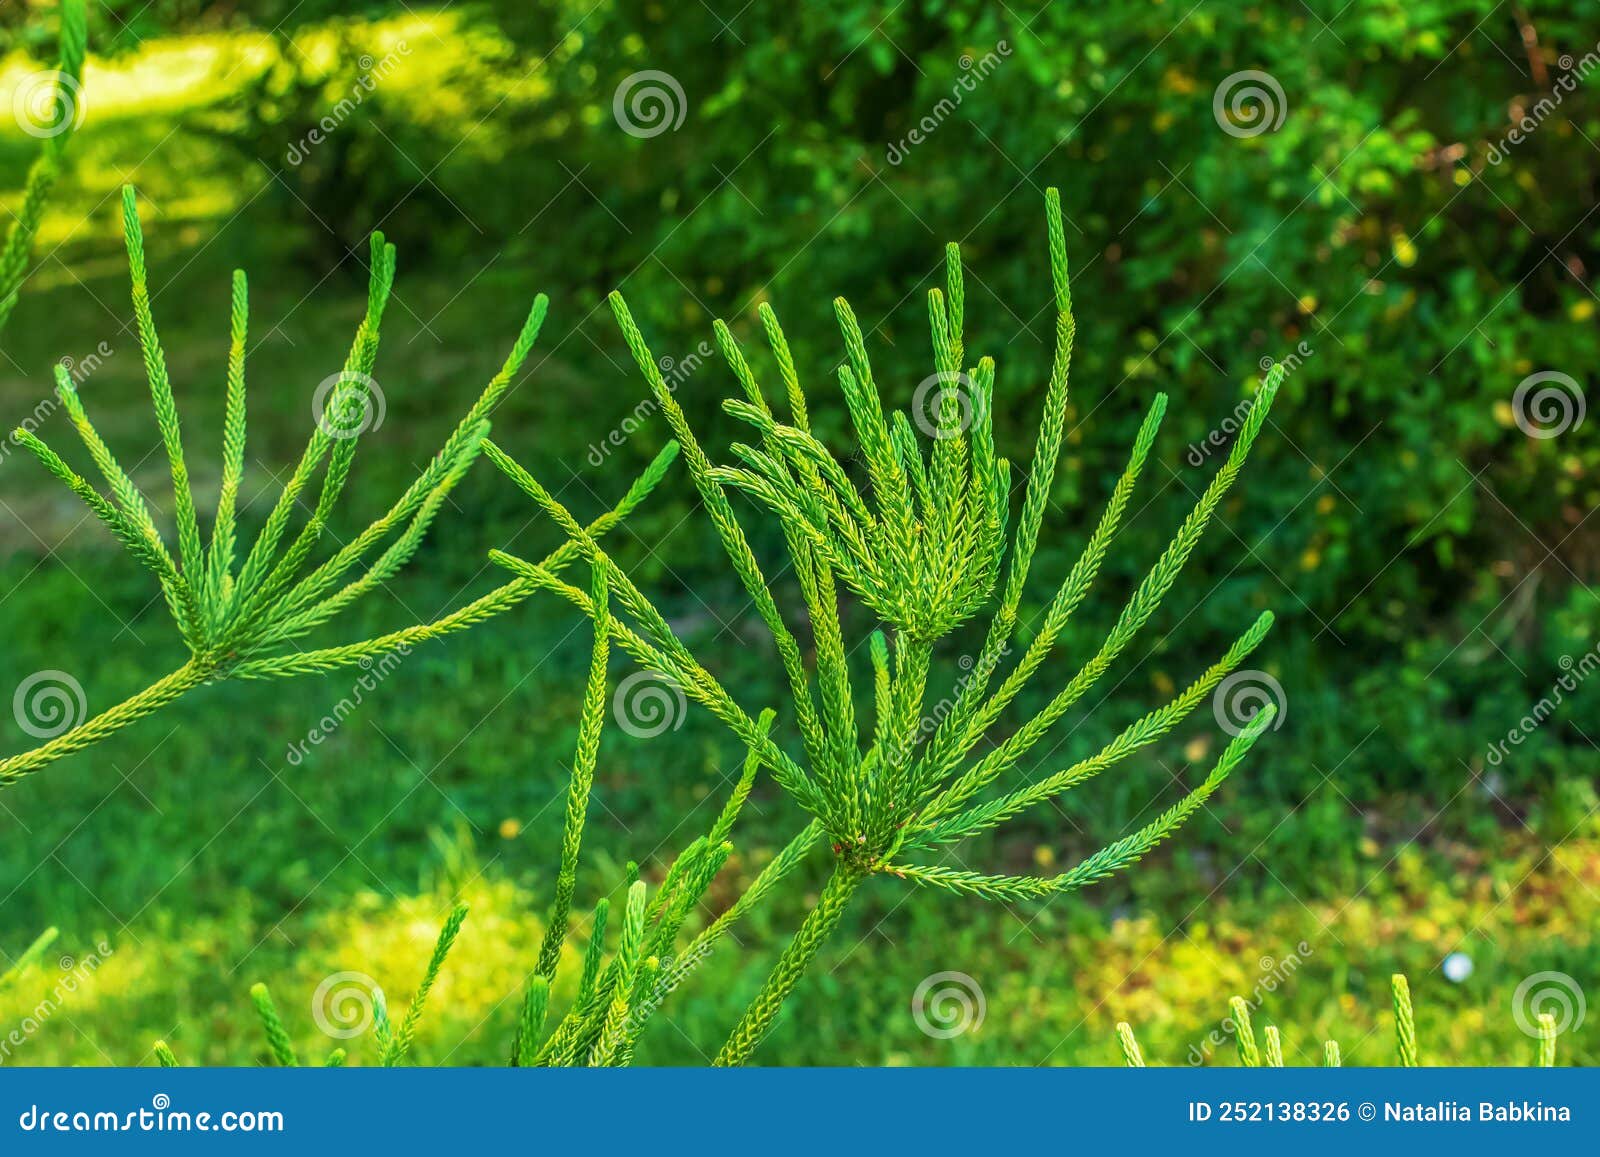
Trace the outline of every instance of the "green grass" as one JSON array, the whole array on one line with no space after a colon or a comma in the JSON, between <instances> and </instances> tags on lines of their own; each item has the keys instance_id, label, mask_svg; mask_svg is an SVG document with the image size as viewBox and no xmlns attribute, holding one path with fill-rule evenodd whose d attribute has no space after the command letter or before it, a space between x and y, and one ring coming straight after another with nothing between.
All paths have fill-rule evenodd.
<instances>
[{"instance_id":1,"label":"green grass","mask_svg":"<svg viewBox=\"0 0 1600 1157\"><path fill-rule=\"evenodd\" d=\"M384 984L395 1007L407 997L454 897L474 908L425 1018L416 1058L427 1062L502 1063L525 969L532 966L553 881L563 793L588 641L561 608L534 600L496 627L416 651L323 745L294 767L284 751L351 689L341 678L214 687L5 793L0 821L0 942L14 955L51 922L63 931L47 959L0 999L0 1025L18 1024L57 979L56 955L84 958L103 939L114 951L92 980L14 1054L16 1063L130 1063L164 1037L186 1062L247 1062L265 1057L246 989L265 979L307 1056L328 1051L310 1017L311 992L331 972L358 969ZM1333 1035L1352 1064L1385 1059L1387 977L1394 970L1412 975L1421 1037L1434 1059L1520 1061L1533 1046L1510 1022L1509 997L1521 977L1547 968L1584 976L1600 922L1600 845L1579 839L1541 863L1509 836L1494 855L1441 841L1368 841L1354 848L1358 884L1285 887L1269 855L1235 832L1249 807L1247 786L1198 819L1191 838L1158 857L1142 891L1102 889L1042 906L951 905L941 896L871 889L795 1007L828 1011L780 1022L768 1054L773 1063L1116 1063L1113 1023L1131 1019L1150 1060L1181 1063L1223 1016L1226 999L1263 981L1262 957L1281 960L1305 939L1313 951L1256 1016L1283 1024L1290 1057ZM577 904L583 908L629 855L643 858L647 876L685 839L679 816L708 823L742 755L694 713L681 729L644 741L607 729ZM0 571L17 663L75 666L92 702L136 687L158 660L152 649L102 643L121 614L140 632L149 591L89 551L32 572L15 556ZM714 1051L821 877L788 887L670 1001L639 1054L642 1062L693 1063ZM910 1014L912 995L926 975L965 972L984 989L988 1012L983 1029L944 1041L924 1036ZM739 853L711 900L724 905L799 819L769 783L759 785L746 814ZM1082 839L1053 831L987 849L1022 866L1046 867ZM54 612L82 580L110 605L71 620ZM1594 1022L1561 1040L1563 1060L1595 1060L1600 1044ZM1447 984L1437 964L1458 942L1478 966L1465 985ZM450 596L459 575L407 589L419 608ZM1129 774L1161 775L1153 761Z\"/></svg>"}]
</instances>

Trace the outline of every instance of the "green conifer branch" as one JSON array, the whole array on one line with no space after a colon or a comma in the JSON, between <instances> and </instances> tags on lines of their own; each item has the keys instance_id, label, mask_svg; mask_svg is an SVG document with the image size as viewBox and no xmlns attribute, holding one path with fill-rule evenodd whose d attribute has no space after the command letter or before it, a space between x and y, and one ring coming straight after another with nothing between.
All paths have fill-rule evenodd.
<instances>
[{"instance_id":1,"label":"green conifer branch","mask_svg":"<svg viewBox=\"0 0 1600 1157\"><path fill-rule=\"evenodd\" d=\"M296 1067L299 1062L290 1037L282 1021L266 985L262 983L255 983L249 990L250 997L260 1020L269 1046L280 1067Z\"/></svg>"},{"instance_id":2,"label":"green conifer branch","mask_svg":"<svg viewBox=\"0 0 1600 1157\"><path fill-rule=\"evenodd\" d=\"M82 76L87 53L87 8L85 0L62 0L59 6L58 53L51 103L52 122L39 127L45 139L24 180L21 205L14 213L0 252L0 330L8 321L28 271L30 255L50 193L62 169L64 151L81 120Z\"/></svg>"},{"instance_id":3,"label":"green conifer branch","mask_svg":"<svg viewBox=\"0 0 1600 1157\"><path fill-rule=\"evenodd\" d=\"M742 396L722 406L760 436L730 448L737 465L715 464L697 440L620 297L611 300L627 344L689 462L689 471L728 556L773 636L795 700L804 767L783 752L671 631L664 617L546 490L502 455L487 451L605 574L629 623L613 627L619 645L641 663L676 680L774 768L774 776L815 821L793 846L804 851L818 833L828 835L836 861L826 906L806 919L723 1052L728 1061L748 1057L861 881L884 871L964 893L1014 899L1045 896L1086 885L1133 864L1191 816L1235 768L1273 716L1264 710L1226 749L1205 781L1152 823L1054 878L1009 877L901 862L899 852L964 838L1076 785L1170 732L1258 645L1272 622L1265 614L1178 697L1128 726L1102 751L1040 781L982 800L1101 678L1158 610L1243 467L1283 378L1281 367L1268 373L1224 463L1131 596L1097 652L1030 717L978 759L970 756L1045 663L1100 572L1160 426L1167 400L1154 399L1098 524L1012 669L992 691L991 683L1020 633L1019 613L1062 446L1075 325L1059 197L1047 195L1047 234L1056 318L1054 355L1029 479L1016 528L1008 532L1010 466L996 454L992 427L996 370L991 358L970 359L964 336L965 290L959 251L946 249L945 285L927 296L932 352L939 392L918 419L931 443L925 450L905 412L886 413L859 323L847 302L834 301L847 356L837 375L866 482L859 491L837 457L813 435L791 352L771 309L758 311L794 422L779 422L761 389L758 374L724 322L715 323L716 339ZM738 490L779 522L812 630L819 697L728 501L727 489ZM871 637L873 723L863 750L834 587L835 577L887 625ZM982 648L948 701L928 707L936 644L997 597ZM593 615L590 597L531 564L497 552L494 560ZM662 979L677 979L683 971L668 963Z\"/></svg>"},{"instance_id":4,"label":"green conifer branch","mask_svg":"<svg viewBox=\"0 0 1600 1157\"><path fill-rule=\"evenodd\" d=\"M220 494L210 543L202 546L167 360L152 316L144 240L132 186L123 190L122 210L137 327L153 408L173 477L178 535L176 558L166 547L147 501L91 423L69 375L58 367L55 386L69 418L111 491L107 499L32 432L18 429L13 438L74 493L156 579L190 658L182 667L133 696L35 749L0 759L0 786L98 741L204 683L229 678L271 678L325 672L461 631L516 605L540 588L519 578L435 620L356 642L304 651L293 644L393 578L414 556L452 489L459 483L486 445L488 417L514 382L540 331L549 303L538 295L504 364L442 446L386 513L318 564L312 559L349 480L357 442L351 427L371 399L369 386L384 308L393 291L395 249L374 234L367 311L308 445L236 572L238 497L243 471L246 420L245 359L248 319L248 288L242 271L233 274ZM597 539L618 524L660 482L678 451L670 444L637 479L620 504L587 529ZM321 470L319 495L304 526L290 538L294 513ZM579 547L567 542L542 563L553 574L580 556ZM81 17L81 5L67 4L63 19ZM345 576L381 547L354 577Z\"/></svg>"},{"instance_id":5,"label":"green conifer branch","mask_svg":"<svg viewBox=\"0 0 1600 1157\"><path fill-rule=\"evenodd\" d=\"M578 860L599 749L600 733L605 711L606 671L609 655L609 609L604 573L596 569L593 577L594 641L588 678L581 709L577 748L567 796L560 861L553 908L536 965L536 972L548 981L553 979L567 931L571 902L575 889Z\"/></svg>"},{"instance_id":6,"label":"green conifer branch","mask_svg":"<svg viewBox=\"0 0 1600 1157\"><path fill-rule=\"evenodd\" d=\"M838 925L851 898L866 878L866 873L847 861L840 861L824 888L816 904L781 954L763 987L745 1010L714 1062L718 1067L742 1065L747 1062L772 1025L783 1004L824 942Z\"/></svg>"},{"instance_id":7,"label":"green conifer branch","mask_svg":"<svg viewBox=\"0 0 1600 1157\"><path fill-rule=\"evenodd\" d=\"M1396 1031L1396 1052L1398 1064L1403 1067L1418 1067L1418 1057L1414 1017L1408 982L1403 974L1396 973L1391 978Z\"/></svg>"},{"instance_id":8,"label":"green conifer branch","mask_svg":"<svg viewBox=\"0 0 1600 1157\"><path fill-rule=\"evenodd\" d=\"M408 1005L399 1027L382 1052L381 1065L392 1067L405 1057L411 1048L426 1000L459 934L468 911L467 905L458 903L452 909L442 926L422 979Z\"/></svg>"}]
</instances>

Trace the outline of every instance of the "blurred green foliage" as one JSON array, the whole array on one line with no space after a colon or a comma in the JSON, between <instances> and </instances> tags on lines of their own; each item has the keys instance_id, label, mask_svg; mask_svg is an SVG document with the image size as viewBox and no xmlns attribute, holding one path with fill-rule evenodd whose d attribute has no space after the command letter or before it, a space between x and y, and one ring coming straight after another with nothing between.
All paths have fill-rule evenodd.
<instances>
[{"instance_id":1,"label":"blurred green foliage","mask_svg":"<svg viewBox=\"0 0 1600 1157\"><path fill-rule=\"evenodd\" d=\"M1389 971L1409 971L1426 1018L1429 969L1483 914L1447 905L1461 878L1486 879L1519 909L1530 886L1512 841L1572 842L1593 878L1597 753L1577 695L1495 766L1485 756L1595 641L1600 450L1594 419L1547 440L1520 431L1511 399L1528 374L1555 369L1594 393L1600 101L1591 72L1517 144L1509 130L1599 49L1589 13L1557 0L1310 0L1305 5L813 2L805 5L503 2L449 5L116 2L98 9L89 108L0 368L0 419L17 421L47 396L49 363L113 346L86 386L120 455L150 460L108 194L130 176L152 200L156 307L195 440L220 428L222 290L230 264L249 268L263 320L253 358L280 382L253 411L260 465L280 469L305 435L311 388L334 369L358 304L364 231L379 225L401 245L397 307L377 370L388 399L387 452L357 466L362 491L381 494L415 464L482 384L537 289L555 302L547 332L495 435L585 513L611 501L667 435L659 418L606 446L645 395L601 306L606 291L624 288L655 348L686 366L677 395L701 429L730 431L715 405L735 384L713 357L694 358L717 315L749 337L757 301L774 303L813 393L841 359L827 298L844 293L863 320L884 387L903 403L926 372L922 292L939 278L942 241L961 240L969 268L969 348L997 356L1001 450L1022 459L1050 348L1037 206L1047 183L1063 189L1080 322L1069 439L1038 571L1060 574L1077 554L1151 393L1173 395L1146 496L1063 651L1083 655L1221 457L1193 454L1252 391L1266 357L1294 368L1238 495L1194 565L1203 586L1163 618L1170 633L1134 661L1123 690L1169 687L1267 606L1280 621L1260 660L1286 689L1286 723L1160 871L1056 909L1028 950L998 951L1018 922L1002 910L949 929L928 900L883 916L885 933L919 946L908 961L868 942L866 963L909 982L819 979L847 1010L836 1025L788 1026L791 1059L831 1060L930 971L985 961L1068 1006L1134 990L1112 966L1064 971L1063 944L1084 962L1147 909L1163 935L1219 888L1252 936L1300 938L1305 904L1329 904L1328 970L1284 1021L1341 1037L1330 993L1363 983L1375 1011ZM280 754L345 688L220 689L5 798L1 935L19 948L47 923L170 940L152 920L207 940L184 951L225 971L259 938L280 1000L294 939L370 890L411 894L428 831L476 826L491 876L546 887L562 751L570 750L583 645L560 607L531 605L503 624L417 656L313 762L286 769ZM148 597L8 454L0 463L0 615L14 632L3 671L70 667L99 704L136 689L178 657L135 646ZM771 656L755 645L681 476L642 510L618 557L670 597L682 626L756 708L776 699ZM668 839L666 818L717 790L737 757L697 718L652 742L613 742L602 777L618 861ZM422 561L440 577L398 588L384 627L439 608L479 582L483 550L552 540L507 488L475 475L456 501L477 520L452 526ZM1199 727L1177 737L1095 799L992 850L1018 867L1120 836L1158 789L1209 754ZM1211 958L1173 956L1152 984L1195 985L1190 1012L1111 1005L1076 1059L1113 1060L1112 1020L1133 1019L1150 1055L1179 1055L1228 994ZM621 131L612 102L643 69L668 73L683 91L682 125L645 138ZM1282 125L1250 137L1224 132L1213 102L1242 70L1266 71L1283 91ZM136 1039L165 1033L185 994L238 1017L243 986L189 966ZM1485 968L1451 1008L1462 1060L1503 1016ZM1584 936L1537 945L1507 924L1496 986L1592 946ZM1392 893L1437 925L1349 929L1343 899ZM741 853L757 858L798 824L774 798ZM1130 716L1067 734L1043 771L1098 746ZM688 1013L727 1027L720 975ZM0 168L10 175L32 142L0 138ZM1572 873L1556 871L1541 894L1574 903ZM948 1060L912 1029L908 1058ZM738 966L752 988L769 959L758 950ZM531 827L502 846L492 834L507 818Z\"/></svg>"}]
</instances>

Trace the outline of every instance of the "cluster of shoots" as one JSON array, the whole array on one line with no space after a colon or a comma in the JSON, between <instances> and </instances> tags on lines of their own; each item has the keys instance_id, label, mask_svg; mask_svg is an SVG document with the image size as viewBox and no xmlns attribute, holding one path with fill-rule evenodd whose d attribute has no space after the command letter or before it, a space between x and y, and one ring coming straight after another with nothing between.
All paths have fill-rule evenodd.
<instances>
[{"instance_id":1,"label":"cluster of shoots","mask_svg":"<svg viewBox=\"0 0 1600 1157\"><path fill-rule=\"evenodd\" d=\"M246 460L246 358L248 347L248 291L243 270L233 273L220 486L209 536L204 536L191 485L174 391L151 309L143 239L134 189L126 187L121 200L135 321L160 438L170 467L177 547L162 537L152 505L97 431L65 365L56 367L56 392L108 494L89 481L32 431L18 429L12 436L77 496L132 556L152 573L189 656L184 664L139 693L34 749L0 760L0 784L7 784L69 753L82 749L208 682L229 678L272 678L323 672L360 663L471 626L520 602L535 588L517 579L436 620L350 643L306 649L300 641L391 580L411 560L450 493L482 452L489 427L488 417L515 380L539 333L548 304L538 295L503 365L425 467L380 517L346 539L331 530L363 436L371 424L380 326L394 283L396 252L379 234L372 235L366 312L341 369L325 382L313 404L314 426L305 448L251 542L241 534L239 501ZM615 509L593 523L588 533L602 536L642 500L670 466L676 448L667 447ZM578 557L577 547L566 546L541 564L556 571Z\"/></svg>"},{"instance_id":2,"label":"cluster of shoots","mask_svg":"<svg viewBox=\"0 0 1600 1157\"><path fill-rule=\"evenodd\" d=\"M951 846L1059 797L1171 732L1257 647L1272 623L1265 613L1175 698L1131 723L1106 746L1064 767L1019 782L1018 765L1103 677L1162 603L1244 464L1282 381L1281 367L1268 373L1223 465L1125 604L1103 643L1020 724L999 729L1005 710L1041 675L1073 613L1090 593L1154 443L1167 400L1155 396L1098 522L1039 617L1024 630L1021 609L1062 445L1075 326L1060 203L1054 189L1047 196L1048 242L1056 321L1052 367L1019 515L1009 531L1012 469L996 452L993 423L996 364L969 358L963 336L965 292L960 252L948 247L944 287L928 294L936 398L929 414L886 413L861 328L847 302L834 302L845 350L837 376L855 442L839 455L812 433L808 400L777 316L764 304L758 314L788 413L781 419L731 328L718 321L715 338L743 396L725 402L727 412L751 426L752 440L732 447L733 464L716 464L699 440L620 295L610 301L626 342L678 444L718 539L777 647L799 749L783 744L690 652L661 613L565 507L496 445L485 452L550 515L609 586L616 608L608 629L623 649L715 714L812 818L781 858L792 866L819 842L832 848L833 875L717 1059L729 1065L748 1060L787 996L866 878L885 875L957 893L1008 901L1045 897L1079 888L1134 864L1200 808L1273 720L1268 707L1233 738L1203 781L1151 822L1053 877L986 874L938 860ZM739 491L779 522L810 630L810 663L736 515L730 492ZM932 684L934 653L961 624L984 611L989 616L982 648L941 702ZM518 577L557 592L598 622L601 610L593 597L538 565L497 551L491 556ZM866 640L871 669L858 662L839 613L841 584L882 624Z\"/></svg>"},{"instance_id":3,"label":"cluster of shoots","mask_svg":"<svg viewBox=\"0 0 1600 1157\"><path fill-rule=\"evenodd\" d=\"M1235 996L1229 1002L1230 1018L1240 1065L1246 1067L1285 1067L1284 1043L1277 1025L1266 1025L1258 1042L1249 1005L1242 997ZM1394 1063L1400 1067L1416 1067L1420 1064L1413 1007L1408 981L1402 973L1391 976L1395 1033ZM1553 1067L1556 1063L1559 1029L1555 1017L1550 1012L1538 1012L1536 1020L1537 1029L1535 1062L1538 1067ZM1119 1045L1127 1067L1146 1067L1146 1062L1130 1023L1120 1022L1115 1026ZM1341 1049L1337 1042L1331 1039L1323 1042L1321 1056L1323 1067L1340 1067L1342 1063Z\"/></svg>"}]
</instances>

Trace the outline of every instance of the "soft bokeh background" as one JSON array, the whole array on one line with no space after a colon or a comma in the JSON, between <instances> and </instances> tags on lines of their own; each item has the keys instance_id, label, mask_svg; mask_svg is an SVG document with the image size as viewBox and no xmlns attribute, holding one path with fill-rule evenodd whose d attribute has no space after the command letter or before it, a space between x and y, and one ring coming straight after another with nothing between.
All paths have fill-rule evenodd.
<instances>
[{"instance_id":1,"label":"soft bokeh background","mask_svg":"<svg viewBox=\"0 0 1600 1157\"><path fill-rule=\"evenodd\" d=\"M1529 374L1555 370L1592 393L1600 158L1600 28L1584 4L1535 0L1050 3L499 2L464 4L119 1L94 5L86 115L0 359L0 419L22 421L48 396L51 363L94 357L82 394L115 447L162 506L171 494L139 371L113 195L133 180L143 200L155 298L200 494L215 493L230 268L252 277L250 494L266 494L310 430L310 392L339 366L363 302L365 233L379 226L400 246L400 276L377 369L388 413L356 465L354 519L401 487L499 363L535 291L554 299L541 344L496 421L496 436L584 514L608 506L667 436L657 417L607 446L645 394L603 304L622 287L658 353L683 368L679 399L722 446L731 377L702 347L719 315L753 338L758 301L779 309L825 430L838 431L830 297L849 296L898 405L927 371L924 295L952 238L968 258L968 348L998 357L1003 451L1026 461L1050 340L1042 190L1062 188L1079 320L1068 440L1028 607L1036 614L1080 547L1152 393L1174 403L1131 521L1056 666L1087 657L1218 461L1190 454L1254 389L1263 359L1294 356L1293 372L1240 488L1105 700L1080 713L1026 773L1049 771L1092 749L1196 672L1263 607L1280 617L1259 662L1284 688L1287 721L1198 820L1132 876L1048 904L1003 908L875 884L763 1051L770 1063L1112 1063L1115 1020L1136 1021L1149 1056L1182 1064L1216 1027L1230 994L1256 995L1302 1063L1333 1035L1354 1063L1388 1059L1388 974L1410 973L1427 1060L1523 1063L1533 1050L1511 1015L1518 982L1543 970L1600 983L1596 686L1581 686L1497 765L1487 755L1596 643L1600 421L1534 439L1520 430L1512 396ZM415 652L326 744L295 766L285 752L351 690L351 677L211 688L0 795L0 947L13 956L50 923L62 940L0 1003L0 1027L18 1023L60 977L55 957L112 949L91 980L10 1053L13 1063L136 1063L164 1036L186 1061L250 1063L266 1056L244 993L266 979L304 1046L327 1049L308 1007L322 977L358 969L403 1000L453 897L474 905L418 1046L426 1062L500 1063L549 892L588 634L566 607L537 599L488 627ZM9 442L0 461L0 692L42 667L69 670L103 708L182 662L153 584ZM655 739L607 732L580 904L613 886L630 856L652 873L711 817L740 753L695 711ZM618 554L751 708L780 701L771 646L719 556L680 470L617 539ZM963 858L1004 871L1069 862L1175 798L1217 751L1205 711L1170 740ZM527 502L481 467L402 581L333 638L430 617L493 584L490 546L532 555L558 540ZM799 878L668 1004L639 1059L688 1064L712 1054L821 877ZM924 1035L910 1013L919 981L942 970L968 974L985 992L984 1024L950 1040ZM681 125L647 138L623 132L612 106L620 84L642 69L667 73L681 89ZM767 784L757 789L719 903L802 823ZM1229 76L1255 68L1278 84L1282 124L1254 136L1225 131L1213 101ZM5 5L0 103L48 54L53 5ZM0 154L10 209L34 142L6 124ZM1561 1039L1564 1060L1600 1057L1600 1008ZM1440 969L1453 952L1474 965L1463 980ZM26 746L5 717L0 749ZM68 448L60 414L42 432Z\"/></svg>"}]
</instances>

